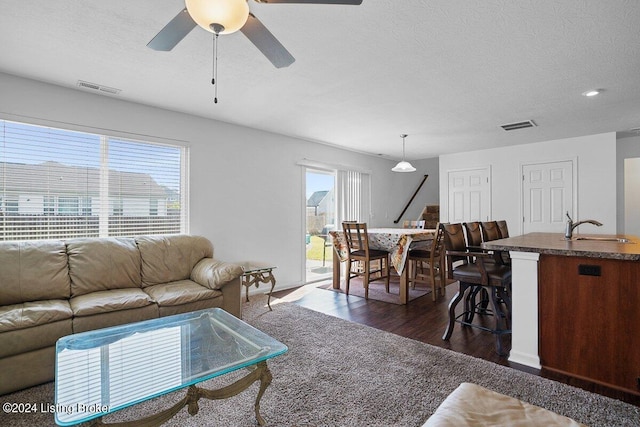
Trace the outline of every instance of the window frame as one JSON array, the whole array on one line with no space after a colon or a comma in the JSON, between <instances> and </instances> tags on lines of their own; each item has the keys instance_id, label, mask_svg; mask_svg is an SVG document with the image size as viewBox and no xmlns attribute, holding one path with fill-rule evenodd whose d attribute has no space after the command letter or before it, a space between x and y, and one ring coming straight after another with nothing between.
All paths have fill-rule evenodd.
<instances>
[{"instance_id":1,"label":"window frame","mask_svg":"<svg viewBox=\"0 0 640 427\"><path fill-rule=\"evenodd\" d=\"M30 207L38 212L20 213L20 197L30 191L26 186L23 190L8 190L6 179L0 181L0 240L25 240L60 239L83 237L82 230L87 228L89 219L93 218L92 229L86 231L86 236L121 237L145 234L189 234L189 189L189 145L184 141L172 140L144 135L131 138L132 134L118 135L118 132L111 132L75 125L63 127L43 121L34 120L29 122L8 118L0 114L0 164L7 175L7 165L12 165L11 155L18 152L27 158L17 143L11 140L15 135L10 135L12 130L24 130L28 143L35 145L42 141L49 144L55 144L53 135L60 133L69 139L61 139L68 149L77 142L72 139L77 134L90 142L99 137L101 147L100 152L99 166L94 166L95 156L84 166L76 166L63 157L61 165L98 169L99 195L82 191L75 193L48 192L40 188L36 191L43 206ZM123 207L123 200L129 196L121 192L109 193L108 178L103 177L118 173L118 166L122 164L122 153L126 154L127 150L149 150L153 155L153 147L160 147L158 153L167 155L174 166L172 175L165 175L166 179L171 179L175 187L162 181L156 181L156 175L141 168L143 174L147 173L156 188L155 194L142 194L140 208L149 205L149 213L130 216L131 222L126 225L126 217ZM44 218L61 217L87 219L84 224L70 225L61 231L53 227L47 227ZM11 228L11 218L27 215L40 216L42 223ZM120 158L109 168L109 144L118 144ZM120 213L115 221L111 220L112 200L120 201ZM31 164L40 165L49 161L35 155ZM165 170L148 162L147 168L158 169L161 177ZM158 189L166 189L166 200L158 196ZM130 170L140 165L134 162L128 165L124 163ZM151 213L152 197L156 207L155 212ZM159 209L170 205L175 206L171 209ZM136 156L132 154L131 159L135 160ZM164 217L165 221L157 221ZM44 232L41 224L45 224Z\"/></svg>"}]
</instances>

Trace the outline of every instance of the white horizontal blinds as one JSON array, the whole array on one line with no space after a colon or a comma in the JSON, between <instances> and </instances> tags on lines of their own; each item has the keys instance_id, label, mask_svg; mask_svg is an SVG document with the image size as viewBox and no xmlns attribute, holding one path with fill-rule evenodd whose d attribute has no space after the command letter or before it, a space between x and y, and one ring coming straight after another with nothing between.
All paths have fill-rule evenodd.
<instances>
[{"instance_id":1,"label":"white horizontal blinds","mask_svg":"<svg viewBox=\"0 0 640 427\"><path fill-rule=\"evenodd\" d=\"M95 135L10 122L0 121L1 130L0 135L0 237L4 240L45 239L85 236L97 236L97 217L93 209L97 194L100 139Z\"/></svg>"},{"instance_id":2,"label":"white horizontal blinds","mask_svg":"<svg viewBox=\"0 0 640 427\"><path fill-rule=\"evenodd\" d=\"M180 192L182 175L182 151L186 148L118 140L98 135L6 121L0 121L0 240L58 239L75 237L126 236L145 234L168 234L181 232Z\"/></svg>"},{"instance_id":3,"label":"white horizontal blinds","mask_svg":"<svg viewBox=\"0 0 640 427\"><path fill-rule=\"evenodd\" d=\"M370 178L369 174L348 170L340 170L338 173L338 206L340 221L352 221L367 222L369 217L370 205Z\"/></svg>"},{"instance_id":4,"label":"white horizontal blinds","mask_svg":"<svg viewBox=\"0 0 640 427\"><path fill-rule=\"evenodd\" d=\"M109 211L109 236L125 236L135 234L176 234L181 232L181 194L181 148L147 143L110 139L108 151L109 184L108 189Z\"/></svg>"}]
</instances>

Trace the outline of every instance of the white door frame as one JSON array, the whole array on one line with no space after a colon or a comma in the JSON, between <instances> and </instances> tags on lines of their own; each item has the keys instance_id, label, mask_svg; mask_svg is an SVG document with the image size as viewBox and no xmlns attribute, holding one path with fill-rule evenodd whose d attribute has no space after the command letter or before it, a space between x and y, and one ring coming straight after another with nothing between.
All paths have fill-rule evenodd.
<instances>
[{"instance_id":1,"label":"white door frame","mask_svg":"<svg viewBox=\"0 0 640 427\"><path fill-rule=\"evenodd\" d=\"M520 182L519 190L520 194L519 213L519 234L524 234L524 182L523 178L524 172L524 168L527 166L564 162L572 162L572 188L573 195L572 196L572 217L575 221L579 218L578 205L578 156L573 157L553 159L520 163L519 174L518 179Z\"/></svg>"}]
</instances>

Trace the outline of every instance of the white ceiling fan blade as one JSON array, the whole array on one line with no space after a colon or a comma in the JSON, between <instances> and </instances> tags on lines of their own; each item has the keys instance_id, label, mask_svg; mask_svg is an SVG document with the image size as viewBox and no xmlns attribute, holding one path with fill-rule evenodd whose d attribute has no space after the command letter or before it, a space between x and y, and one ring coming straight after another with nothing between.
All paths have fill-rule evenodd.
<instances>
[{"instance_id":1,"label":"white ceiling fan blade","mask_svg":"<svg viewBox=\"0 0 640 427\"><path fill-rule=\"evenodd\" d=\"M293 63L295 59L287 50L251 12L246 23L240 30L273 64L277 68L287 67Z\"/></svg>"},{"instance_id":2,"label":"white ceiling fan blade","mask_svg":"<svg viewBox=\"0 0 640 427\"><path fill-rule=\"evenodd\" d=\"M170 51L197 25L185 8L164 27L147 45L149 48L159 51Z\"/></svg>"}]
</instances>

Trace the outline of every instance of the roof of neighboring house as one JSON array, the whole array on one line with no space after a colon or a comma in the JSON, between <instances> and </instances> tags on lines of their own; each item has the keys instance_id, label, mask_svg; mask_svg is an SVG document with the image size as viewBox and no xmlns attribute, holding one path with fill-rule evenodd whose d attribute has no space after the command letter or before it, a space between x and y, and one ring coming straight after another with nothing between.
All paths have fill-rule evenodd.
<instances>
[{"instance_id":1,"label":"roof of neighboring house","mask_svg":"<svg viewBox=\"0 0 640 427\"><path fill-rule=\"evenodd\" d=\"M0 163L0 187L6 191L15 193L40 194L71 194L78 195L83 194L98 195L100 191L99 185L100 173L99 168L71 166L49 161L40 164ZM165 198L169 195L167 188L160 185L149 174L132 172L125 172L114 170L109 170L109 193L113 195L128 196L139 196Z\"/></svg>"},{"instance_id":2,"label":"roof of neighboring house","mask_svg":"<svg viewBox=\"0 0 640 427\"><path fill-rule=\"evenodd\" d=\"M330 191L316 191L311 195L307 201L307 207L317 207L322 201L329 192Z\"/></svg>"}]
</instances>

